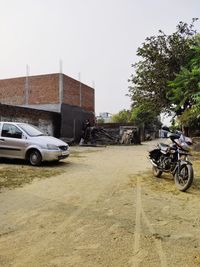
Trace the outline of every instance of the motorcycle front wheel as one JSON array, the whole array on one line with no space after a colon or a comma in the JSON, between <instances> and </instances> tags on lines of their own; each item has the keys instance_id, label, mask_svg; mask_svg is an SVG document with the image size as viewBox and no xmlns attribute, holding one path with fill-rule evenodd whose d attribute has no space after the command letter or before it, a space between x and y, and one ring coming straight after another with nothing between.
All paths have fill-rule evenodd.
<instances>
[{"instance_id":1,"label":"motorcycle front wheel","mask_svg":"<svg viewBox=\"0 0 200 267\"><path fill-rule=\"evenodd\" d=\"M183 192L184 192L192 185L194 173L193 175L193 168L191 164L187 164L185 163L180 166L179 171L178 168L174 176L175 184L178 189Z\"/></svg>"},{"instance_id":2,"label":"motorcycle front wheel","mask_svg":"<svg viewBox=\"0 0 200 267\"><path fill-rule=\"evenodd\" d=\"M162 174L162 171L160 170L155 166L153 166L152 169L153 175L156 177L160 178Z\"/></svg>"}]
</instances>

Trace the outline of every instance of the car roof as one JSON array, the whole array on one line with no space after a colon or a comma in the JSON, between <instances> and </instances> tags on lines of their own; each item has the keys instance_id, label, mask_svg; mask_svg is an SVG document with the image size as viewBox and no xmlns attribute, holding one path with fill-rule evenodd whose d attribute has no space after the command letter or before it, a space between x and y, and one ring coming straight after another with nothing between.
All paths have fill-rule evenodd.
<instances>
[{"instance_id":1,"label":"car roof","mask_svg":"<svg viewBox=\"0 0 200 267\"><path fill-rule=\"evenodd\" d=\"M19 122L5 121L0 121L0 124L6 123L16 125L23 124L27 124L29 123Z\"/></svg>"},{"instance_id":2,"label":"car roof","mask_svg":"<svg viewBox=\"0 0 200 267\"><path fill-rule=\"evenodd\" d=\"M18 122L8 121L0 121L0 123L5 123L18 124L28 124L23 122Z\"/></svg>"}]
</instances>

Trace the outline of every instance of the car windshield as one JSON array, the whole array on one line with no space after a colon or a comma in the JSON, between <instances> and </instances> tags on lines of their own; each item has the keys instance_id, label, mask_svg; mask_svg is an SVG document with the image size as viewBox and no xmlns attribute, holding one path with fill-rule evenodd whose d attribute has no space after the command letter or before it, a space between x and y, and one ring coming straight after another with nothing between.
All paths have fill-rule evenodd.
<instances>
[{"instance_id":1,"label":"car windshield","mask_svg":"<svg viewBox=\"0 0 200 267\"><path fill-rule=\"evenodd\" d=\"M24 130L28 135L33 137L38 136L42 136L45 134L43 133L35 126L27 124L18 124L22 130Z\"/></svg>"}]
</instances>

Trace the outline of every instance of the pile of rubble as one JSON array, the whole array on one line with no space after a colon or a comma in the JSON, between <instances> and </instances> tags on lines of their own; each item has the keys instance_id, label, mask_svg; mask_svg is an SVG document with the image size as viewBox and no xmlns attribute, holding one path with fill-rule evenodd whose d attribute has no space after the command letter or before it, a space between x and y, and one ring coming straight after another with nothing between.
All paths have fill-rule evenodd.
<instances>
[{"instance_id":1,"label":"pile of rubble","mask_svg":"<svg viewBox=\"0 0 200 267\"><path fill-rule=\"evenodd\" d=\"M120 126L120 127L116 129L99 127L97 126L93 126L95 127L89 127L87 128L87 132L85 133L84 138L81 139L80 144L81 145L86 145L90 144L94 145L98 144L99 145L107 145L122 144L127 145L136 144L140 144L140 136L138 130L138 128L131 126L128 127L124 126Z\"/></svg>"}]
</instances>

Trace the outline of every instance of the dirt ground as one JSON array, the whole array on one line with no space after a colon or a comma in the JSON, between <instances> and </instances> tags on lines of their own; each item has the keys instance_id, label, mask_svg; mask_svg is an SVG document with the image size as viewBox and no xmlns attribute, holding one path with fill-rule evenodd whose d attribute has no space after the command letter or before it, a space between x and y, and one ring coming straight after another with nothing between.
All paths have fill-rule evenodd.
<instances>
[{"instance_id":1,"label":"dirt ground","mask_svg":"<svg viewBox=\"0 0 200 267\"><path fill-rule=\"evenodd\" d=\"M166 176L162 179L152 177L150 164L147 158L147 152L154 143L149 142L138 146L110 146L102 148L72 147L72 155L62 163L55 167L62 169L62 174L41 180L37 179L30 184L10 190L3 190L0 194L0 266L5 267L13 266L18 267L96 267L100 266L104 267L133 266L171 267L175 266L187 267L200 266L200 190L199 175L195 173L196 177L192 188L186 193L179 192L170 176ZM12 164L8 167L12 168Z\"/></svg>"}]
</instances>

